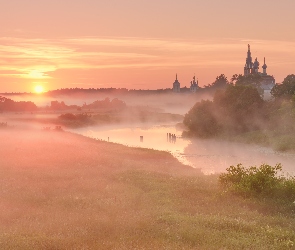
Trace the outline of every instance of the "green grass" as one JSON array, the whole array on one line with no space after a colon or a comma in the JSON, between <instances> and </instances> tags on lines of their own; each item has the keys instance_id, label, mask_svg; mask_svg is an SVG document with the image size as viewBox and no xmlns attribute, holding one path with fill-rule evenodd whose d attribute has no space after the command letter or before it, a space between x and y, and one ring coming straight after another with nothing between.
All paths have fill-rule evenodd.
<instances>
[{"instance_id":1,"label":"green grass","mask_svg":"<svg viewBox=\"0 0 295 250\"><path fill-rule=\"evenodd\" d=\"M260 200L239 197L225 191L218 185L218 175L204 176L187 169L166 152L129 148L111 143L102 142L68 134L51 132L35 139L31 134L25 141L23 134L17 137L18 148L10 147L10 141L0 134L4 147L0 148L0 154L10 155L11 161L3 160L0 166L0 222L0 249L150 249L283 249L294 248L295 236L295 219L293 210L280 209ZM43 144L29 143L37 141Z\"/></svg>"},{"instance_id":2,"label":"green grass","mask_svg":"<svg viewBox=\"0 0 295 250\"><path fill-rule=\"evenodd\" d=\"M31 207L23 216L19 215L15 224L1 230L0 243L1 249L130 249L283 249L294 246L295 236L295 223L294 214L281 214L274 211L263 212L263 204L222 193L217 184L217 176L183 177L173 177L169 175L143 171L133 171L129 170L113 176L103 191L90 188L77 186L69 192L50 191L55 195L48 195L47 199L43 199L39 190L27 190L16 200L25 208Z\"/></svg>"},{"instance_id":3,"label":"green grass","mask_svg":"<svg viewBox=\"0 0 295 250\"><path fill-rule=\"evenodd\" d=\"M243 132L245 133L235 134L220 134L217 138L222 140L226 140L243 143L260 145L262 146L269 147L277 151L282 152L295 152L295 137L294 133L285 133L285 134L281 132L279 133L275 131L271 131L255 130L257 131Z\"/></svg>"}]
</instances>

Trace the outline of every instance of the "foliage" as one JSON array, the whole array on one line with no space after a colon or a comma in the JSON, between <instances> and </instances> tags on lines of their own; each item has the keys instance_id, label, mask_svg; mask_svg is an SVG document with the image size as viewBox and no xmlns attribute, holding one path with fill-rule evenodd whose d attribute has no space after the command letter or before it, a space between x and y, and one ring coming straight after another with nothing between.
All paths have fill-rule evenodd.
<instances>
[{"instance_id":1,"label":"foliage","mask_svg":"<svg viewBox=\"0 0 295 250\"><path fill-rule=\"evenodd\" d=\"M33 102L29 101L22 101L16 102L8 98L0 96L0 112L5 111L15 112L30 111L36 111L37 109L37 107Z\"/></svg>"},{"instance_id":2,"label":"foliage","mask_svg":"<svg viewBox=\"0 0 295 250\"><path fill-rule=\"evenodd\" d=\"M215 81L212 84L212 86L219 88L221 88L226 87L229 83L226 76L224 74L220 74L222 75L217 76Z\"/></svg>"},{"instance_id":3,"label":"foliage","mask_svg":"<svg viewBox=\"0 0 295 250\"><path fill-rule=\"evenodd\" d=\"M79 120L84 121L89 119L90 117L91 119L91 115L86 113L79 114L67 113L66 114L62 114L57 118L64 120Z\"/></svg>"},{"instance_id":4,"label":"foliage","mask_svg":"<svg viewBox=\"0 0 295 250\"><path fill-rule=\"evenodd\" d=\"M88 104L84 104L83 106L84 110L85 108L88 109L105 108L110 108L121 109L126 108L126 103L123 101L116 98L111 101L109 98L105 98L105 99L100 101L98 100L93 102L93 103L86 105Z\"/></svg>"},{"instance_id":5,"label":"foliage","mask_svg":"<svg viewBox=\"0 0 295 250\"><path fill-rule=\"evenodd\" d=\"M295 178L291 177L287 178L279 174L282 170L281 164L278 164L273 167L264 163L260 167L252 166L248 168L243 167L241 163L236 166L231 166L227 169L227 173L224 173L219 176L219 180L221 184L230 190L245 196L264 197L280 199L287 199L292 203L295 198Z\"/></svg>"},{"instance_id":6,"label":"foliage","mask_svg":"<svg viewBox=\"0 0 295 250\"><path fill-rule=\"evenodd\" d=\"M215 94L213 101L203 101L196 103L194 107L185 115L184 123L189 129L188 135L193 135L201 137L211 137L217 135L221 132L247 131L255 129L257 126L256 121L260 115L259 111L263 105L264 102L260 96L256 88L249 86L234 86L230 85L224 90L218 90Z\"/></svg>"},{"instance_id":7,"label":"foliage","mask_svg":"<svg viewBox=\"0 0 295 250\"><path fill-rule=\"evenodd\" d=\"M58 118L59 123L60 123L65 126L74 127L81 127L85 126L94 125L95 124L95 120L93 118L91 114L84 113L76 114L71 113L67 113L65 114L61 114Z\"/></svg>"},{"instance_id":8,"label":"foliage","mask_svg":"<svg viewBox=\"0 0 295 250\"><path fill-rule=\"evenodd\" d=\"M208 100L206 101L202 100L201 102L196 103L186 115L185 115L183 123L189 128L189 132L188 135L193 135L201 137L210 137L215 135L218 134L220 127L218 124L217 118L214 114L214 107L213 102L212 102Z\"/></svg>"},{"instance_id":9,"label":"foliage","mask_svg":"<svg viewBox=\"0 0 295 250\"><path fill-rule=\"evenodd\" d=\"M231 81L233 83L236 85L251 85L255 87L257 87L259 86L262 79L261 75L259 74L255 74L243 75L239 74L239 75L236 74L232 76Z\"/></svg>"},{"instance_id":10,"label":"foliage","mask_svg":"<svg viewBox=\"0 0 295 250\"><path fill-rule=\"evenodd\" d=\"M261 86L262 76L259 74L252 74L246 75L236 74L234 75L233 75L231 79L231 83L236 85L239 86L239 85L246 86L250 86L255 87L258 91L261 96L263 93L263 89L262 91L260 84Z\"/></svg>"},{"instance_id":11,"label":"foliage","mask_svg":"<svg viewBox=\"0 0 295 250\"><path fill-rule=\"evenodd\" d=\"M214 98L214 102L217 106L221 107L230 113L241 114L241 116L247 115L254 113L257 109L262 107L263 103L263 100L256 89L250 86L244 86L238 85L236 86L228 86L224 92L219 91L215 94Z\"/></svg>"},{"instance_id":12,"label":"foliage","mask_svg":"<svg viewBox=\"0 0 295 250\"><path fill-rule=\"evenodd\" d=\"M272 96L276 98L285 98L290 99L295 93L295 76L294 74L290 74L292 75L288 75L283 81L282 84L276 84L272 90L271 91Z\"/></svg>"},{"instance_id":13,"label":"foliage","mask_svg":"<svg viewBox=\"0 0 295 250\"><path fill-rule=\"evenodd\" d=\"M205 85L204 88L207 91L213 90L214 91L217 89L222 89L229 85L230 84L227 78L224 74L220 74L222 75L217 76L215 80L212 84ZM200 90L202 89L201 87Z\"/></svg>"},{"instance_id":14,"label":"foliage","mask_svg":"<svg viewBox=\"0 0 295 250\"><path fill-rule=\"evenodd\" d=\"M51 105L49 108L53 110L64 110L75 109L82 110L82 108L85 109L98 109L102 108L113 109L122 109L126 108L126 104L124 101L117 99L119 98L115 98L112 100L108 99L110 98L106 98L103 100L97 100L90 104L88 104L84 103L82 107L80 107L76 105L66 105L63 101L59 102L57 101L53 101L52 100Z\"/></svg>"},{"instance_id":15,"label":"foliage","mask_svg":"<svg viewBox=\"0 0 295 250\"><path fill-rule=\"evenodd\" d=\"M255 85L240 84L238 81L242 79L250 79L240 75L234 75L231 80L235 85L231 84L224 89L217 89L212 102L202 103L198 103L185 115L184 124L189 130L182 135L205 137L216 137L229 139L235 141L250 143L256 143L265 146L269 146L278 151L288 151L295 150L295 94L292 94L291 88L293 83L295 89L295 75L290 75L286 77L281 87L289 87L289 91L285 91L286 94L280 93L279 97L271 100L265 101L261 98L258 89ZM275 86L272 92L277 90Z\"/></svg>"}]
</instances>

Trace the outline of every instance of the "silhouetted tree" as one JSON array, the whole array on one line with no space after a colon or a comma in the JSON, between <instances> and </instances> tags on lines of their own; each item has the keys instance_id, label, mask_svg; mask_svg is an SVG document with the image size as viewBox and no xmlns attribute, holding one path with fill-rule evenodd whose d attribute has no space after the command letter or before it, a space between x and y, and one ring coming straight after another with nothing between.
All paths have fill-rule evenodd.
<instances>
[{"instance_id":1,"label":"silhouetted tree","mask_svg":"<svg viewBox=\"0 0 295 250\"><path fill-rule=\"evenodd\" d=\"M262 109L264 102L257 90L257 89L251 86L245 86L237 85L239 86L230 85L224 90L217 90L214 96L213 102L209 101L203 101L196 103L190 111L184 116L184 123L189 129L188 135L195 135L201 137L209 137L214 136L222 132L246 132L257 128L261 119Z\"/></svg>"},{"instance_id":2,"label":"silhouetted tree","mask_svg":"<svg viewBox=\"0 0 295 250\"><path fill-rule=\"evenodd\" d=\"M272 96L276 98L285 98L290 99L295 93L295 76L294 74L290 74L292 75L288 75L283 81L282 84L276 84L271 91Z\"/></svg>"},{"instance_id":3,"label":"silhouetted tree","mask_svg":"<svg viewBox=\"0 0 295 250\"><path fill-rule=\"evenodd\" d=\"M220 74L222 75L217 76L215 81L211 84L212 87L217 88L225 88L229 83L228 79L227 78L224 74Z\"/></svg>"},{"instance_id":4,"label":"silhouetted tree","mask_svg":"<svg viewBox=\"0 0 295 250\"><path fill-rule=\"evenodd\" d=\"M207 101L203 100L202 101L195 104L185 116L184 119L183 123L188 127L189 131L186 135L192 136L205 137L211 137L219 133L220 125L219 127L218 121L214 113L214 106L212 101L206 100Z\"/></svg>"},{"instance_id":5,"label":"silhouetted tree","mask_svg":"<svg viewBox=\"0 0 295 250\"><path fill-rule=\"evenodd\" d=\"M0 111L11 111L15 112L30 111L35 111L38 109L36 105L33 102L29 101L24 101L16 102L8 98L0 96Z\"/></svg>"}]
</instances>

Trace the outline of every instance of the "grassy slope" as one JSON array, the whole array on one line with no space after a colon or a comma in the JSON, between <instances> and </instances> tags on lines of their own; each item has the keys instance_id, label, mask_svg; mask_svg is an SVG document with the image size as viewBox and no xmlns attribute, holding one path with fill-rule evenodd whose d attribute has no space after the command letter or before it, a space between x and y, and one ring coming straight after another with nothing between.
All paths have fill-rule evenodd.
<instances>
[{"instance_id":1,"label":"grassy slope","mask_svg":"<svg viewBox=\"0 0 295 250\"><path fill-rule=\"evenodd\" d=\"M219 190L216 176L202 176L198 172L184 166L167 153L157 151L124 147L116 144L98 141L67 133L22 131L14 131L8 133L0 131L0 198L0 249L223 249L285 249L295 241L295 219L292 214L282 211L278 213L275 208L252 201L232 196Z\"/></svg>"},{"instance_id":2,"label":"grassy slope","mask_svg":"<svg viewBox=\"0 0 295 250\"><path fill-rule=\"evenodd\" d=\"M295 151L295 137L294 133L274 133L270 131L256 130L258 131L253 131L242 133L237 135L227 134L221 134L221 135L217 137L222 140L228 140L230 141L243 143L260 145L262 146L269 147L277 151L282 152L287 152L294 153Z\"/></svg>"}]
</instances>

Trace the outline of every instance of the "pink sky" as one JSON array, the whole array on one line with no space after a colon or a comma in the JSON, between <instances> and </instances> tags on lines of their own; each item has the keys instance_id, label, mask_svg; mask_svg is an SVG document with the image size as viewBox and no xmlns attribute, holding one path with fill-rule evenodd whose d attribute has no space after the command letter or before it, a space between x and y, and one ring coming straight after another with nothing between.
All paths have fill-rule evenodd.
<instances>
[{"instance_id":1,"label":"pink sky","mask_svg":"<svg viewBox=\"0 0 295 250\"><path fill-rule=\"evenodd\" d=\"M106 87L146 89L171 88L177 72L181 86L187 86L195 73L201 86L212 83L217 75L224 74L229 78L234 74L243 72L248 43L250 43L253 58L257 57L261 64L265 55L269 74L274 75L278 83L287 75L294 73L295 57L295 34L293 30L293 11L295 7L295 1L291 0L279 1L247 1L215 0L208 1L190 0L182 1L154 0L110 0L106 1L88 0L63 1L53 0L10 0L1 2L0 17L1 26L0 31L0 92L33 92L35 85L42 85L47 90L61 88L95 88Z\"/></svg>"}]
</instances>

